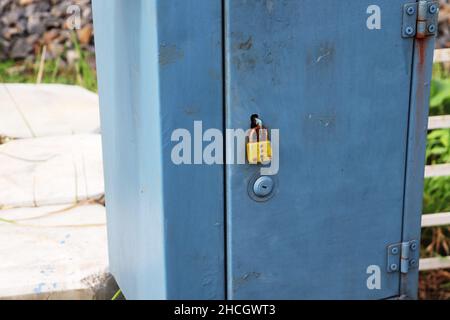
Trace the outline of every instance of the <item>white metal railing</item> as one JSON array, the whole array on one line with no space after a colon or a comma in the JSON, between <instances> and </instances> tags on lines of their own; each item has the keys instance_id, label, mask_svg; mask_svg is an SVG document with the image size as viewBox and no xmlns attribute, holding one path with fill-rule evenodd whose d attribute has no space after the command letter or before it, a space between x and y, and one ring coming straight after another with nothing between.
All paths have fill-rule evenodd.
<instances>
[{"instance_id":1,"label":"white metal railing","mask_svg":"<svg viewBox=\"0 0 450 320\"><path fill-rule=\"evenodd\" d=\"M450 213L439 213L435 214L431 214L423 215L422 222L422 227L433 227L450 225Z\"/></svg>"},{"instance_id":2,"label":"white metal railing","mask_svg":"<svg viewBox=\"0 0 450 320\"><path fill-rule=\"evenodd\" d=\"M420 270L425 271L450 268L450 256L448 257L443 257L420 259ZM423 215L422 220L422 227L436 227L450 225L450 213L438 213L432 214ZM443 164L441 165L436 165L426 166L425 171L425 178L437 177L450 176L450 164ZM446 115L444 116L434 116L429 118L429 130L442 129L450 129L450 115ZM450 62L450 49L437 49L434 54L434 63L445 63Z\"/></svg>"},{"instance_id":3,"label":"white metal railing","mask_svg":"<svg viewBox=\"0 0 450 320\"><path fill-rule=\"evenodd\" d=\"M450 128L450 115L447 115L443 116L434 116L429 118L429 130L441 129L445 129Z\"/></svg>"},{"instance_id":4,"label":"white metal railing","mask_svg":"<svg viewBox=\"0 0 450 320\"><path fill-rule=\"evenodd\" d=\"M436 49L434 53L434 62L437 63L450 62L450 49Z\"/></svg>"}]
</instances>

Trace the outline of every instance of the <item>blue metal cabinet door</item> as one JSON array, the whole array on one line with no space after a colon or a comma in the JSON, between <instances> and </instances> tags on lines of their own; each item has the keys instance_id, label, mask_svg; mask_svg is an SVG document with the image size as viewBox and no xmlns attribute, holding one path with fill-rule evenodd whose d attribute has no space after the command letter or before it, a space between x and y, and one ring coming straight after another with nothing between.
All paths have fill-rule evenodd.
<instances>
[{"instance_id":1,"label":"blue metal cabinet door","mask_svg":"<svg viewBox=\"0 0 450 320\"><path fill-rule=\"evenodd\" d=\"M285 0L281 1L227 0L225 4L226 30L226 115L228 128L248 128L251 114L258 113L270 129L280 129L280 169L276 179L275 197L266 202L256 202L248 194L248 185L259 171L259 166L227 165L227 258L228 298L235 299L380 299L399 295L400 278L398 273L386 273L387 245L401 242L408 122L414 39L402 39L401 32L403 4L415 1L395 0ZM371 4L381 8L381 29L368 29L366 22L370 15L366 12ZM381 269L381 288L371 290L367 285L368 271Z\"/></svg>"}]
</instances>

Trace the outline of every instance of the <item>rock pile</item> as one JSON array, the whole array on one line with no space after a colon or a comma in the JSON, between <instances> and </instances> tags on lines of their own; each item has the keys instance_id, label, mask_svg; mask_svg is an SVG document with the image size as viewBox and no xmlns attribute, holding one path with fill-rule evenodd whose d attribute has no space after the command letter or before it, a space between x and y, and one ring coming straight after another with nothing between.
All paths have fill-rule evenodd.
<instances>
[{"instance_id":1,"label":"rock pile","mask_svg":"<svg viewBox=\"0 0 450 320\"><path fill-rule=\"evenodd\" d=\"M53 58L60 57L69 62L76 56L75 46L73 38L75 33L81 46L93 52L93 34L91 0L0 0L0 59L27 59L34 60L40 53L43 47L46 46L47 58ZM71 30L72 21L80 21L79 30ZM68 9L71 5L72 10Z\"/></svg>"},{"instance_id":2,"label":"rock pile","mask_svg":"<svg viewBox=\"0 0 450 320\"><path fill-rule=\"evenodd\" d=\"M441 5L439 17L439 35L438 37L436 46L439 48L450 48L450 0L440 0Z\"/></svg>"}]
</instances>

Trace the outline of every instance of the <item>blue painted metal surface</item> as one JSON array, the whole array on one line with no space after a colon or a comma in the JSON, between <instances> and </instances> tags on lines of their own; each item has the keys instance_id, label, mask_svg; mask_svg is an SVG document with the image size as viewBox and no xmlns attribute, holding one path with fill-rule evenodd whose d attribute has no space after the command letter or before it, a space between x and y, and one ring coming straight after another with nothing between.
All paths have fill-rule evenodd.
<instances>
[{"instance_id":1,"label":"blue painted metal surface","mask_svg":"<svg viewBox=\"0 0 450 320\"><path fill-rule=\"evenodd\" d=\"M228 296L232 299L327 299L381 299L399 295L400 275L386 273L387 245L401 242L406 150L414 39L401 38L401 28L403 0L355 1L351 0L262 1L228 0L226 4L227 92L227 127L245 127L253 113L259 114L269 128L280 128L280 166L276 196L266 203L253 202L246 194L247 185L259 168L251 166L228 166L227 171L228 245ZM366 28L366 10L372 3L381 7L382 27L379 31ZM381 290L369 290L367 286L367 268L373 265L382 267Z\"/></svg>"},{"instance_id":2,"label":"blue painted metal surface","mask_svg":"<svg viewBox=\"0 0 450 320\"><path fill-rule=\"evenodd\" d=\"M402 38L403 5L415 0L288 0L282 1L262 0L133 0L93 0L104 150L111 270L128 299L381 299L405 295L415 298L417 290L417 269L401 276L399 272L387 272L388 246L419 239L428 93L434 39ZM259 114L269 129L280 129L280 171L274 178L274 195L261 202L249 195L260 168L248 165L173 165L171 134L175 129L185 128L193 132L193 121L203 121L203 128L248 128L252 114ZM366 26L367 8L373 5L381 8L381 29L369 30ZM374 266L380 268L381 288L369 289L366 283Z\"/></svg>"},{"instance_id":3,"label":"blue painted metal surface","mask_svg":"<svg viewBox=\"0 0 450 320\"><path fill-rule=\"evenodd\" d=\"M132 0L93 0L104 152L111 270L128 299L223 299L225 294L224 273L224 231L223 166L175 166L171 160L171 133L178 128L192 129L194 120L202 120L205 127L223 128L221 3L217 1L180 0L162 1Z\"/></svg>"}]
</instances>

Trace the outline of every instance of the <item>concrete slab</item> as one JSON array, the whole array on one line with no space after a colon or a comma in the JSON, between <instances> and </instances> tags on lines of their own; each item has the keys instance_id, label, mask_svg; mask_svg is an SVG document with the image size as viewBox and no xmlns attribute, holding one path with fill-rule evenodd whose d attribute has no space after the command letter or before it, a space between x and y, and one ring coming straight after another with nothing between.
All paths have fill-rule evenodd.
<instances>
[{"instance_id":1,"label":"concrete slab","mask_svg":"<svg viewBox=\"0 0 450 320\"><path fill-rule=\"evenodd\" d=\"M29 84L0 84L0 135L15 138L26 138L63 135L94 133L99 133L100 129L98 95L80 87L56 84L43 84L39 85Z\"/></svg>"},{"instance_id":2,"label":"concrete slab","mask_svg":"<svg viewBox=\"0 0 450 320\"><path fill-rule=\"evenodd\" d=\"M0 85L0 136L19 137L32 136L29 129L17 109L5 85Z\"/></svg>"},{"instance_id":3,"label":"concrete slab","mask_svg":"<svg viewBox=\"0 0 450 320\"><path fill-rule=\"evenodd\" d=\"M86 135L79 135L16 140L0 145L0 204L0 208L35 207L49 205L68 204L90 199L100 198L104 193L103 170L100 134L88 134Z\"/></svg>"},{"instance_id":4,"label":"concrete slab","mask_svg":"<svg viewBox=\"0 0 450 320\"><path fill-rule=\"evenodd\" d=\"M0 299L93 299L97 289L104 282L107 275L108 262L105 207L98 205L85 205L76 207L60 206L6 210L0 211L0 275Z\"/></svg>"}]
</instances>

